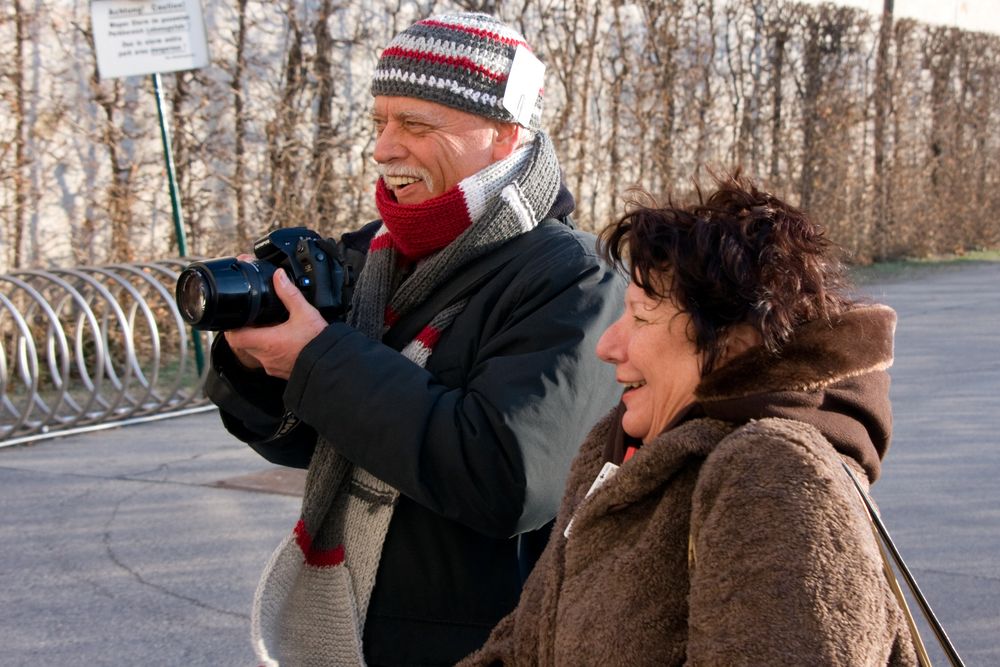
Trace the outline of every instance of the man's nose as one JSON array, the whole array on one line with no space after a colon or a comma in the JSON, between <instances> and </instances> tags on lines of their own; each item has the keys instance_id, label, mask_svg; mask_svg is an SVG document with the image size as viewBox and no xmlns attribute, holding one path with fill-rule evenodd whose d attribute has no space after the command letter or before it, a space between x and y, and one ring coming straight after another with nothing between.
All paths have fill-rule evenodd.
<instances>
[{"instance_id":1,"label":"man's nose","mask_svg":"<svg viewBox=\"0 0 1000 667\"><path fill-rule=\"evenodd\" d=\"M385 163L400 159L406 156L405 148L397 139L395 128L392 123L386 125L377 137L373 154L373 159L379 163Z\"/></svg>"}]
</instances>

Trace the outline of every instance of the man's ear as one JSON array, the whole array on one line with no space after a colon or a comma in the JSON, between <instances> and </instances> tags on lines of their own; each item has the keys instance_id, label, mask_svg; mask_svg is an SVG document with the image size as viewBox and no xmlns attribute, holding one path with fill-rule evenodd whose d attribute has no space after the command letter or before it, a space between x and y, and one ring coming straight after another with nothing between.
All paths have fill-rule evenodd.
<instances>
[{"instance_id":1,"label":"man's ear","mask_svg":"<svg viewBox=\"0 0 1000 667\"><path fill-rule=\"evenodd\" d=\"M496 132L493 142L493 158L495 162L501 160L512 154L519 144L521 134L524 130L520 125L513 123L497 122L494 127Z\"/></svg>"}]
</instances>

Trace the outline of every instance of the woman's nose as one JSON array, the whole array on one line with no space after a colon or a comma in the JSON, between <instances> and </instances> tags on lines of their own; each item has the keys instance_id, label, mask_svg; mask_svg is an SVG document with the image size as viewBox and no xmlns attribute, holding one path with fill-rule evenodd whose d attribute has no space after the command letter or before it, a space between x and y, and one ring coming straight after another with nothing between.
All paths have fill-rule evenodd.
<instances>
[{"instance_id":1,"label":"woman's nose","mask_svg":"<svg viewBox=\"0 0 1000 667\"><path fill-rule=\"evenodd\" d=\"M606 329L596 345L595 352L600 359L608 363L620 363L623 359L622 333L621 330L621 318Z\"/></svg>"}]
</instances>

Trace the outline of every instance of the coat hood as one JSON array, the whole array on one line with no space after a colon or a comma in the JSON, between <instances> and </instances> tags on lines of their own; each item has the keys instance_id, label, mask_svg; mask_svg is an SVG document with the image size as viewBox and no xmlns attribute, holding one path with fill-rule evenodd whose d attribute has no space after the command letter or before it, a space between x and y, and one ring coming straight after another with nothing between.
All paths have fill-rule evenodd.
<instances>
[{"instance_id":1,"label":"coat hood","mask_svg":"<svg viewBox=\"0 0 1000 667\"><path fill-rule=\"evenodd\" d=\"M814 321L801 326L777 356L760 347L748 350L702 379L695 395L706 416L735 423L772 417L798 420L815 426L839 452L856 460L865 470L871 482L879 477L881 461L889 448L892 418L889 397L889 369L893 359L893 337L896 321L896 313L886 306L874 305L853 309L831 321Z\"/></svg>"}]
</instances>

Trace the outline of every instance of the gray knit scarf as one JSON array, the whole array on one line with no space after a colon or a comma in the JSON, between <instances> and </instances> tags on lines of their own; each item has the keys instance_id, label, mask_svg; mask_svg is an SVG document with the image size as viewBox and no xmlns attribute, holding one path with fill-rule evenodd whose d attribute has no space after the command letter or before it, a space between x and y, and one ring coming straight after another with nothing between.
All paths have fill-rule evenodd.
<instances>
[{"instance_id":1,"label":"gray knit scarf","mask_svg":"<svg viewBox=\"0 0 1000 667\"><path fill-rule=\"evenodd\" d=\"M252 642L261 664L270 667L320 667L364 664L362 641L364 625L385 538L399 491L339 455L333 443L319 436L309 468L300 519L294 530L277 548L263 572L255 596L252 617ZM535 227L555 201L560 182L559 166L549 137L540 131L531 144L459 183L473 223L448 246L418 262L409 275L403 275L397 251L384 224L373 239L353 297L350 325L378 341L393 323L427 299L461 267ZM424 367L439 337L463 309L465 300L446 307L401 351L404 356Z\"/></svg>"}]
</instances>

